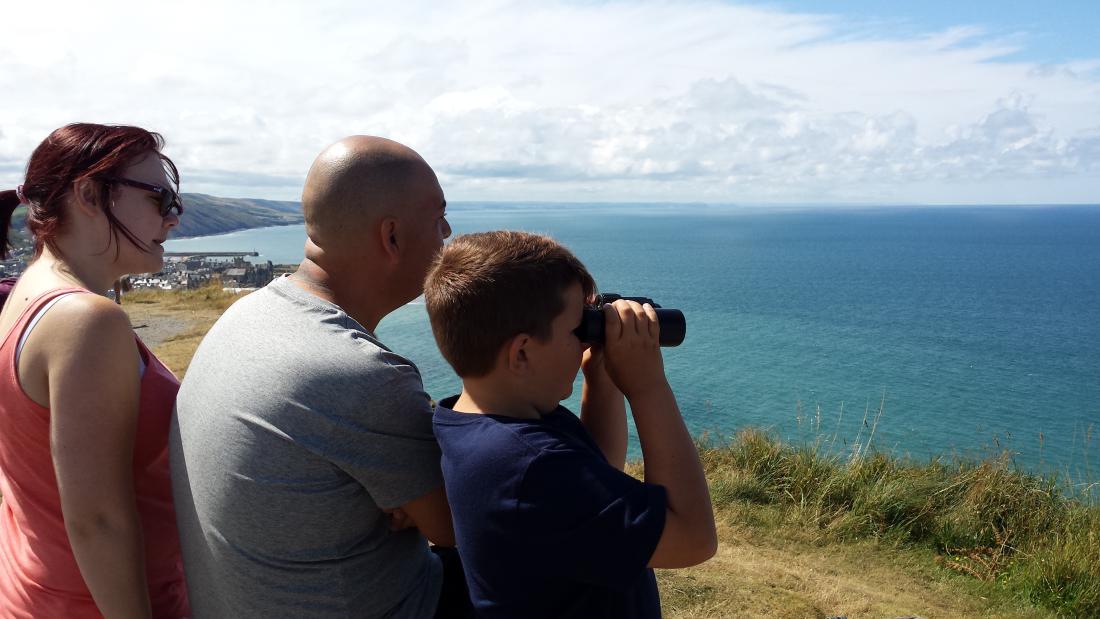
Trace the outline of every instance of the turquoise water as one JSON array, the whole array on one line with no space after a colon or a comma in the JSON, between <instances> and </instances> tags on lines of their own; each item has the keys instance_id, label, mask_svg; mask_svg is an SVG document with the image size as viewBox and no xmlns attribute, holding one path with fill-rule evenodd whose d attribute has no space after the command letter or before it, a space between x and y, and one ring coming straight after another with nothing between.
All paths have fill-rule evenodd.
<instances>
[{"instance_id":1,"label":"turquoise water","mask_svg":"<svg viewBox=\"0 0 1100 619\"><path fill-rule=\"evenodd\" d=\"M550 234L571 248L594 273L601 290L650 296L666 307L682 308L689 322L685 344L665 351L666 371L691 430L724 437L745 426L765 427L793 440L823 436L829 446L844 451L867 442L877 409L883 408L872 438L876 448L919 458L941 455L985 456L1007 447L1023 467L1068 472L1078 481L1100 479L1096 433L1100 411L1100 207L1029 207L815 209L714 207L694 205L541 205L459 204L448 207L455 233L511 227ZM421 366L429 393L438 398L456 392L460 383L436 352L423 306L416 301L384 319L378 336ZM169 250L258 250L263 261L299 262L305 233L300 225L169 242Z\"/></svg>"}]
</instances>

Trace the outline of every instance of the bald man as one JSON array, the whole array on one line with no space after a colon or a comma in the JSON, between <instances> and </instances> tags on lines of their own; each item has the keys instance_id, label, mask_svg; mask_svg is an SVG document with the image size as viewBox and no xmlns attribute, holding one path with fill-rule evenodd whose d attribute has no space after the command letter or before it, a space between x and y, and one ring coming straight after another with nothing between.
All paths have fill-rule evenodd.
<instances>
[{"instance_id":1,"label":"bald man","mask_svg":"<svg viewBox=\"0 0 1100 619\"><path fill-rule=\"evenodd\" d=\"M304 258L297 271L238 301L223 314L197 349L180 390L170 438L171 471L186 572L194 617L427 617L448 615L447 601L438 605L444 581L443 561L427 545L453 546L453 530L440 474L440 452L432 434L430 401L416 366L379 342L373 331L382 317L418 296L430 264L450 233L443 193L432 169L410 148L382 138L355 135L324 149L309 171L302 198L307 237Z\"/></svg>"}]
</instances>

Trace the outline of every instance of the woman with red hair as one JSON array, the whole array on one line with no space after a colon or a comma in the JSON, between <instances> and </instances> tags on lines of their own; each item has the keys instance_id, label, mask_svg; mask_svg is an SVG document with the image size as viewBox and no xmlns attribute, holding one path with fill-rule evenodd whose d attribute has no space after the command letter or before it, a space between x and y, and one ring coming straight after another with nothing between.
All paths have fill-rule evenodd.
<instances>
[{"instance_id":1,"label":"woman with red hair","mask_svg":"<svg viewBox=\"0 0 1100 619\"><path fill-rule=\"evenodd\" d=\"M135 127L72 123L53 132L33 151L24 181L15 191L0 191L0 253L6 254L11 214L19 204L27 205L27 227L34 236L34 257L0 312L0 556L0 617L182 617L189 614L168 473L167 432L179 382L135 335L123 310L104 295L125 274L155 272L162 268L163 244L182 213L176 167L161 151L164 143L160 135Z\"/></svg>"}]
</instances>

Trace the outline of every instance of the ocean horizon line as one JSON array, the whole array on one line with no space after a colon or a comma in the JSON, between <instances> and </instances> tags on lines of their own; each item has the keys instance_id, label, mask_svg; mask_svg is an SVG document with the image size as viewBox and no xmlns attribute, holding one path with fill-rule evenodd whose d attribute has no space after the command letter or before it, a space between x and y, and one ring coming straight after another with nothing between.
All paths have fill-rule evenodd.
<instances>
[{"instance_id":1,"label":"ocean horizon line","mask_svg":"<svg viewBox=\"0 0 1100 619\"><path fill-rule=\"evenodd\" d=\"M686 202L610 202L488 201L456 201L447 203L447 208L462 212L489 206L493 209L525 211L538 208L595 209L605 208L616 209L638 207L669 214L669 210L680 208L692 208L720 213L734 213L755 214L771 212L802 213L843 213L872 211L937 210L964 211L969 209L986 211L999 209L1016 211L1046 209L1089 209L1100 208L1100 203L995 204L875 204L837 203L795 204L753 204ZM285 222L271 225L237 229L214 234L171 236L170 240L190 240L202 238L219 238L254 230L304 225L304 222Z\"/></svg>"},{"instance_id":2,"label":"ocean horizon line","mask_svg":"<svg viewBox=\"0 0 1100 619\"><path fill-rule=\"evenodd\" d=\"M754 202L678 200L531 200L489 199L458 199L446 201L448 206L483 205L545 206L550 205L593 206L635 206L648 207L671 206L736 208L922 208L1035 208L1058 207L1100 207L1100 199L1095 201L1055 202L926 202L848 201L806 202ZM270 198L251 196L229 196L209 194L204 192L181 192L181 196L198 195L213 198L275 202L301 204L301 199Z\"/></svg>"}]
</instances>

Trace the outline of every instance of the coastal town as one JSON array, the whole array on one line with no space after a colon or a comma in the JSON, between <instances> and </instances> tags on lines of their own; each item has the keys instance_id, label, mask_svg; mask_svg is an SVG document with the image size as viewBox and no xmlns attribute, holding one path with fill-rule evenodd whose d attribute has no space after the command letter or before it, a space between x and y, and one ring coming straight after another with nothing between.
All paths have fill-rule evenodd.
<instances>
[{"instance_id":1,"label":"coastal town","mask_svg":"<svg viewBox=\"0 0 1100 619\"><path fill-rule=\"evenodd\" d=\"M247 260L258 256L258 252L166 252L162 270L156 273L133 275L126 278L121 284L124 290L153 288L162 290L193 289L205 286L218 280L224 289L238 291L260 288L275 278L294 270L296 265L274 264L270 261L256 262ZM14 248L9 258L0 262L0 278L19 277L32 255L32 249L28 246Z\"/></svg>"},{"instance_id":2,"label":"coastal town","mask_svg":"<svg viewBox=\"0 0 1100 619\"><path fill-rule=\"evenodd\" d=\"M9 250L11 254L5 259L0 259L0 278L17 277L21 274L32 255L30 246L21 246L17 244Z\"/></svg>"}]
</instances>

